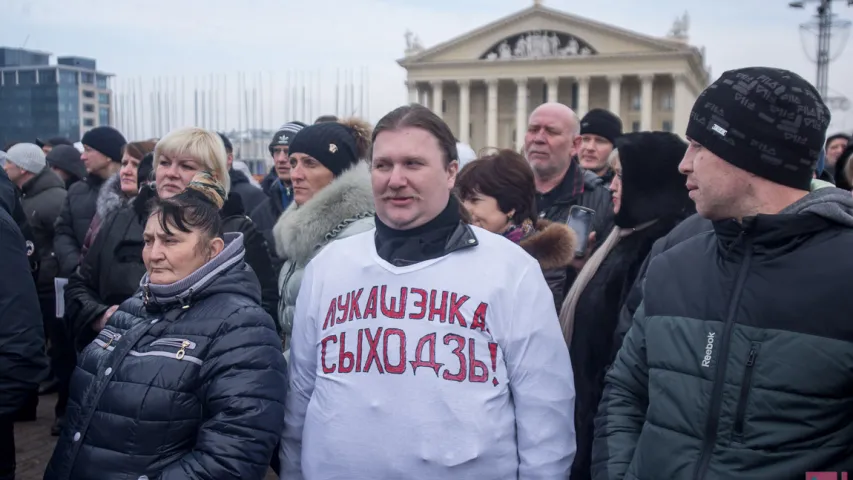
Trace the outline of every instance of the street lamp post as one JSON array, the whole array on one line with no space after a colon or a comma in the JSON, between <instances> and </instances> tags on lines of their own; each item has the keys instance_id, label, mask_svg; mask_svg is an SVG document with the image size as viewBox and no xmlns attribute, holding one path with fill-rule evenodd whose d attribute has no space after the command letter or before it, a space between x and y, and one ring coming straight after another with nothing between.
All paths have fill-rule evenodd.
<instances>
[{"instance_id":1,"label":"street lamp post","mask_svg":"<svg viewBox=\"0 0 853 480\"><path fill-rule=\"evenodd\" d=\"M816 87L823 98L828 99L828 81L829 65L843 50L850 29L851 21L835 19L832 10L833 0L803 0L801 1L791 1L788 5L792 8L804 9L807 3L818 3L817 12L813 21L805 23L800 26L801 32L807 32L816 33L817 39L817 50L813 60L817 65ZM831 52L831 42L833 30L843 34L843 39L836 53ZM847 2L847 6L853 6L853 0L841 0ZM811 56L810 52L806 51L807 55Z\"/></svg>"}]
</instances>

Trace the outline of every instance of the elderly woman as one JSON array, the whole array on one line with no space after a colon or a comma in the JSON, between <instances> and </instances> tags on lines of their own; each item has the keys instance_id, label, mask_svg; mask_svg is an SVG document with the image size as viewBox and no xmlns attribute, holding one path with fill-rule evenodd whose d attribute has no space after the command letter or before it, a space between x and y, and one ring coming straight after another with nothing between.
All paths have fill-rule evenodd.
<instances>
[{"instance_id":1,"label":"elderly woman","mask_svg":"<svg viewBox=\"0 0 853 480\"><path fill-rule=\"evenodd\" d=\"M474 160L461 169L456 179L456 192L470 215L472 224L503 236L519 245L539 262L553 295L556 308L558 311L567 291L567 273L571 267L577 241L575 233L565 225L538 218L535 201L536 192L533 173L529 165L521 155L510 150L501 150L496 153Z\"/></svg>"},{"instance_id":2,"label":"elderly woman","mask_svg":"<svg viewBox=\"0 0 853 480\"><path fill-rule=\"evenodd\" d=\"M329 122L308 126L297 133L289 148L293 201L278 220L273 231L279 256L285 260L279 279L281 298L279 317L284 334L285 348L289 352L289 340L296 301L305 266L323 248L333 241L348 237L374 228L373 218L375 210L368 165L365 161L369 147L370 132L367 125L357 120L350 120L343 123Z\"/></svg>"},{"instance_id":3,"label":"elderly woman","mask_svg":"<svg viewBox=\"0 0 853 480\"><path fill-rule=\"evenodd\" d=\"M609 165L615 174L611 186L615 227L594 254L588 259L572 285L560 312L560 320L566 341L569 345L575 378L576 396L575 422L577 435L577 452L571 475L572 480L590 478L591 447L593 438L593 421L602 394L605 371L611 360L612 345L620 309L643 261L657 239L664 236L680 222L696 211L685 185L686 178L677 169L688 146L676 134L662 132L639 132L625 135L616 141L616 148L608 159Z\"/></svg>"},{"instance_id":4,"label":"elderly woman","mask_svg":"<svg viewBox=\"0 0 853 480\"><path fill-rule=\"evenodd\" d=\"M67 421L47 469L44 479L174 479L201 478L258 480L264 478L283 424L286 369L273 319L260 307L261 293L253 271L246 264L242 233L223 234L224 222L220 214L226 193L221 183L206 172L197 175L184 192L157 200L144 228L143 259L147 270L140 283L140 291L121 305L94 341L82 353L73 377Z\"/></svg>"}]
</instances>

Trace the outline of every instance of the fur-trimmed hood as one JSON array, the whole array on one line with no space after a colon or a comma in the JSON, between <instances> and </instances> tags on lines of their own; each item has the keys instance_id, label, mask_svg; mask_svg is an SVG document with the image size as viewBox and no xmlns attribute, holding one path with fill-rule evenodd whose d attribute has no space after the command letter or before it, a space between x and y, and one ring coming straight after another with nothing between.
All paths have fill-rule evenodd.
<instances>
[{"instance_id":1,"label":"fur-trimmed hood","mask_svg":"<svg viewBox=\"0 0 853 480\"><path fill-rule=\"evenodd\" d=\"M318 248L326 244L326 235L334 230L347 220L352 220L374 215L375 209L368 165L362 161L355 166L344 172L302 206L297 206L295 202L290 205L280 217L273 229L276 250L281 258L290 260L300 266L305 265L313 256Z\"/></svg>"},{"instance_id":2,"label":"fur-trimmed hood","mask_svg":"<svg viewBox=\"0 0 853 480\"><path fill-rule=\"evenodd\" d=\"M541 219L536 222L533 232L519 242L520 246L540 263L541 270L547 270L568 267L574 258L574 252L577 245L577 235L566 225Z\"/></svg>"},{"instance_id":3,"label":"fur-trimmed hood","mask_svg":"<svg viewBox=\"0 0 853 480\"><path fill-rule=\"evenodd\" d=\"M107 179L102 185L99 191L96 206L97 215L102 219L106 219L108 215L123 206L127 204L130 199L121 189L120 177L120 173L116 173Z\"/></svg>"}]
</instances>

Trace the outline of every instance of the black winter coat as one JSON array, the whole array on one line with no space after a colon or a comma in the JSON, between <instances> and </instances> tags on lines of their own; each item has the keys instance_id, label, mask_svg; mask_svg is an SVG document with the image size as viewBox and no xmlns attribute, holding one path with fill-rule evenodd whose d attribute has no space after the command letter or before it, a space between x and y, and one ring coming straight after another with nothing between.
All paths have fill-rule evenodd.
<instances>
[{"instance_id":1,"label":"black winter coat","mask_svg":"<svg viewBox=\"0 0 853 480\"><path fill-rule=\"evenodd\" d=\"M267 198L261 188L256 187L250 183L249 179L242 171L231 169L229 175L231 183L230 192L237 193L240 197L245 210L247 213L251 212Z\"/></svg>"},{"instance_id":2,"label":"black winter coat","mask_svg":"<svg viewBox=\"0 0 853 480\"><path fill-rule=\"evenodd\" d=\"M286 365L273 321L259 305L261 295L253 272L242 260L242 244L236 253L229 248L243 237L226 235L226 250L185 280L188 285L145 288L122 304L96 339L82 352L72 378L66 423L44 477L48 480L88 479L99 480L150 478L159 480L214 479L263 480L283 427L285 393L287 384Z\"/></svg>"},{"instance_id":3,"label":"black winter coat","mask_svg":"<svg viewBox=\"0 0 853 480\"><path fill-rule=\"evenodd\" d=\"M67 194L64 183L60 177L47 166L38 174L22 186L22 206L28 218L28 222L32 230L35 245L39 252L39 272L37 287L40 295L55 296L54 278L59 274L59 264L54 251L54 239L55 225L63 206Z\"/></svg>"},{"instance_id":4,"label":"black winter coat","mask_svg":"<svg viewBox=\"0 0 853 480\"><path fill-rule=\"evenodd\" d=\"M577 237L572 230L563 224L546 220L538 220L531 234L520 240L519 245L529 254L538 261L554 298L555 308L558 313L568 290L568 280L566 274L574 257L574 253L577 243Z\"/></svg>"},{"instance_id":5,"label":"black winter coat","mask_svg":"<svg viewBox=\"0 0 853 480\"><path fill-rule=\"evenodd\" d=\"M68 278L80 262L81 250L85 237L96 211L96 205L99 191L104 182L101 177L91 174L84 179L73 184L68 191L64 205L56 224L54 246L56 255L59 261L59 277Z\"/></svg>"},{"instance_id":6,"label":"black winter coat","mask_svg":"<svg viewBox=\"0 0 853 480\"><path fill-rule=\"evenodd\" d=\"M853 257L847 254L853 247L853 196L834 187L817 190L778 214L715 222L713 232L702 233L669 249L652 260L645 278L643 303L607 377L595 429L592 470L594 479L698 479L703 480L801 478L803 472L853 470L853 428L851 422L853 380L853 325L850 321Z\"/></svg>"},{"instance_id":7,"label":"black winter coat","mask_svg":"<svg viewBox=\"0 0 853 480\"><path fill-rule=\"evenodd\" d=\"M44 348L45 338L35 283L30 275L30 267L27 261L27 248L25 239L11 214L17 206L17 194L14 186L4 172L0 172L0 263L4 272L0 277L0 419L11 417L38 389L39 383L46 373L47 361Z\"/></svg>"},{"instance_id":8,"label":"black winter coat","mask_svg":"<svg viewBox=\"0 0 853 480\"><path fill-rule=\"evenodd\" d=\"M267 198L256 208L251 212L250 217L254 223L257 229L264 237L269 247L276 275L280 272L284 260L278 256L275 248L273 248L275 241L273 234L273 228L286 207L282 202L281 192L285 188L287 196L292 200L292 189L285 187L279 182L273 182L267 192Z\"/></svg>"},{"instance_id":9,"label":"black winter coat","mask_svg":"<svg viewBox=\"0 0 853 480\"><path fill-rule=\"evenodd\" d=\"M90 343L96 335L90 325L113 305L119 305L135 293L145 270L142 259L143 233L148 216L146 204L156 194L153 188L144 188L131 204L118 210L105 220L88 253L78 269L70 277L65 293L67 315L78 351ZM242 206L237 196L231 196L220 212L223 219L223 232L242 232L246 249L246 261L255 273L261 286L263 307L274 319L278 309L278 293L276 279L271 266L266 244L249 219L242 214Z\"/></svg>"},{"instance_id":10,"label":"black winter coat","mask_svg":"<svg viewBox=\"0 0 853 480\"><path fill-rule=\"evenodd\" d=\"M574 159L562 182L550 192L543 194L537 194L537 203L540 217L554 222L567 223L571 207L577 205L589 208L596 212L593 227L596 234L596 241L600 246L613 226L613 217L612 196L608 187L601 178L591 172L582 169Z\"/></svg>"}]
</instances>

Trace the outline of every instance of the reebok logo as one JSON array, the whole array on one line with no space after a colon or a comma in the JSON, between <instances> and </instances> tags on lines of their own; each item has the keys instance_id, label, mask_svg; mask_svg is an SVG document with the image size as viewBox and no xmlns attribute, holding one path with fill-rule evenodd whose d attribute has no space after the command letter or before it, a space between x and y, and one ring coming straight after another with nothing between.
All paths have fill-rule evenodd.
<instances>
[{"instance_id":1,"label":"reebok logo","mask_svg":"<svg viewBox=\"0 0 853 480\"><path fill-rule=\"evenodd\" d=\"M702 367L709 368L712 357L715 337L715 332L709 332L707 338L707 342L705 348L705 354L702 362L701 363Z\"/></svg>"}]
</instances>

